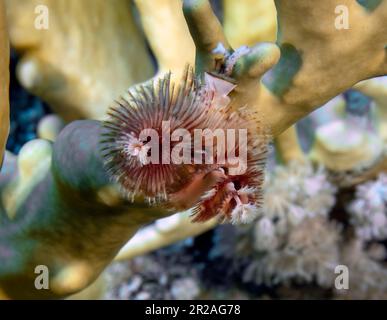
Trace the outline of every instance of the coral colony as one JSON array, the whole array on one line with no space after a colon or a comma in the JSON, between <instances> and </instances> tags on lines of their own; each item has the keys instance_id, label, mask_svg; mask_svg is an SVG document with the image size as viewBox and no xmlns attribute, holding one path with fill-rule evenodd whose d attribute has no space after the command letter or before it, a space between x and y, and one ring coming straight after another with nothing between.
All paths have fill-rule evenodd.
<instances>
[{"instance_id":1,"label":"coral colony","mask_svg":"<svg viewBox=\"0 0 387 320\"><path fill-rule=\"evenodd\" d=\"M0 299L379 299L387 298L387 0L237 0L0 0ZM176 315L178 309L160 309L153 303L147 313Z\"/></svg>"}]
</instances>

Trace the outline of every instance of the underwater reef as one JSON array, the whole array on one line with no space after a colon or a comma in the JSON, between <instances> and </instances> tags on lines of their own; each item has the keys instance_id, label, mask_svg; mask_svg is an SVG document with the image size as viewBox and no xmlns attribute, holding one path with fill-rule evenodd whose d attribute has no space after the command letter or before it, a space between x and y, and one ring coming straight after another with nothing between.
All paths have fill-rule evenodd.
<instances>
[{"instance_id":1,"label":"underwater reef","mask_svg":"<svg viewBox=\"0 0 387 320\"><path fill-rule=\"evenodd\" d=\"M296 0L0 0L0 299L310 299L387 299L387 0L332 0L318 1Z\"/></svg>"}]
</instances>

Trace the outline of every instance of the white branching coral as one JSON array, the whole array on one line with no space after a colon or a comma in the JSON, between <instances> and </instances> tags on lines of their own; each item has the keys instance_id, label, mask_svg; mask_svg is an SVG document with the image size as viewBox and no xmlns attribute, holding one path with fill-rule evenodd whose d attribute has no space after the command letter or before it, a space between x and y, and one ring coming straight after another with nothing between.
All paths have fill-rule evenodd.
<instances>
[{"instance_id":1,"label":"white branching coral","mask_svg":"<svg viewBox=\"0 0 387 320\"><path fill-rule=\"evenodd\" d=\"M367 182L358 186L356 190L356 199L347 207L350 214L350 221L353 226L358 237L366 241L373 240L383 240L387 238L387 174L383 173L379 175L378 180Z\"/></svg>"},{"instance_id":2,"label":"white branching coral","mask_svg":"<svg viewBox=\"0 0 387 320\"><path fill-rule=\"evenodd\" d=\"M321 167L315 169L310 162L304 163L293 162L286 166L277 166L272 172L267 174L267 178L265 184L264 207L261 218L259 219L254 227L254 248L260 251L272 250L282 244L290 230L301 223L305 218L322 217L326 217L333 206L335 202L335 196L336 188L328 181L326 171Z\"/></svg>"},{"instance_id":3,"label":"white branching coral","mask_svg":"<svg viewBox=\"0 0 387 320\"><path fill-rule=\"evenodd\" d=\"M343 264L349 268L349 290L336 291L336 298L363 299L387 298L387 267L384 262L386 255L385 246L373 241L387 239L387 214L386 210L387 174L380 174L378 179L358 186L355 199L348 207L350 212L349 221L355 230L355 234L345 234L352 239L342 237L342 228L339 224L329 220L329 213L335 201L335 188L328 180L327 175L322 168L316 170L309 164L292 163L287 167L277 167L267 177L265 189L265 200L263 211L255 224L239 231L241 236L252 240L250 246L244 247L245 251L238 251L241 256L248 256L250 261L243 275L244 281L259 284L288 286L294 284L314 284L323 288L335 288L335 267Z\"/></svg>"},{"instance_id":4,"label":"white branching coral","mask_svg":"<svg viewBox=\"0 0 387 320\"><path fill-rule=\"evenodd\" d=\"M387 299L387 266L379 261L372 258L370 252L367 252L364 247L364 243L359 239L345 244L341 251L341 263L347 266L349 271L349 286L348 290L336 290L337 298L356 299Z\"/></svg>"},{"instance_id":5,"label":"white branching coral","mask_svg":"<svg viewBox=\"0 0 387 320\"><path fill-rule=\"evenodd\" d=\"M245 230L241 232L250 232L253 239L252 243L255 257L243 276L245 281L253 281L259 284L285 284L292 281L303 283L310 283L314 281L323 288L332 286L334 275L334 269L339 260L338 243L340 239L338 225L328 221L328 215L335 202L336 187L329 182L326 171L322 167L316 168L309 162L293 162L285 166L277 166L268 174L265 183L264 205L261 215L249 231Z\"/></svg>"},{"instance_id":6,"label":"white branching coral","mask_svg":"<svg viewBox=\"0 0 387 320\"><path fill-rule=\"evenodd\" d=\"M321 287L332 287L335 275L334 268L338 265L339 257L339 251L338 247L339 237L339 227L323 217L316 217L306 219L292 230L288 236L286 244L280 248L268 252L260 259L256 259L246 270L244 277L244 281L253 281L260 284L263 283L268 285L279 284L286 284L292 281L299 283L310 283L314 281Z\"/></svg>"}]
</instances>

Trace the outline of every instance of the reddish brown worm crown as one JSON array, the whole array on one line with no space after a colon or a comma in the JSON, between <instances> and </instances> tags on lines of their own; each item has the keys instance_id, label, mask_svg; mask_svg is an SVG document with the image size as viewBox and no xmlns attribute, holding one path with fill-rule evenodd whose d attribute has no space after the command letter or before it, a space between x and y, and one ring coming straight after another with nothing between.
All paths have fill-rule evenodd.
<instances>
[{"instance_id":1,"label":"reddish brown worm crown","mask_svg":"<svg viewBox=\"0 0 387 320\"><path fill-rule=\"evenodd\" d=\"M192 70L188 68L180 84L176 86L171 82L171 73L167 74L162 78L149 84L139 86L129 92L129 97L120 99L109 111L108 118L103 124L103 133L101 139L101 148L107 170L129 198L144 197L151 203L162 204L174 210L193 208L193 221L205 221L216 216L234 223L245 223L250 221L257 215L261 205L262 186L266 154L267 136L260 127L256 114L249 112L247 107L233 113L228 106L230 99L227 95L236 87L232 83L206 73L203 81L195 77Z\"/></svg>"}]
</instances>

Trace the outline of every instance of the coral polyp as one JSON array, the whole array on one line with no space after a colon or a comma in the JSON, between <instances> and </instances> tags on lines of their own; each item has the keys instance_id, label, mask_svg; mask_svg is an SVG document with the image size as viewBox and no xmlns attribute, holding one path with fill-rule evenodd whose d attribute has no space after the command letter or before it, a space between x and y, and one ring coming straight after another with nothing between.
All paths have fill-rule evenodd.
<instances>
[{"instance_id":1,"label":"coral polyp","mask_svg":"<svg viewBox=\"0 0 387 320\"><path fill-rule=\"evenodd\" d=\"M256 128L259 124L254 113L247 115L245 111L232 112L228 105L230 101L228 94L235 88L234 84L206 73L203 81L193 75L192 70L188 68L180 84L176 87L171 81L171 73L158 80L129 92L129 98L122 98L109 110L109 118L104 122L101 143L101 148L106 167L112 176L120 185L129 198L144 197L151 203L162 203L173 209L187 209L196 205L194 212L194 221L204 221L215 216L220 215L234 222L249 221L247 216L254 217L259 205L261 189L266 141Z\"/></svg>"}]
</instances>

